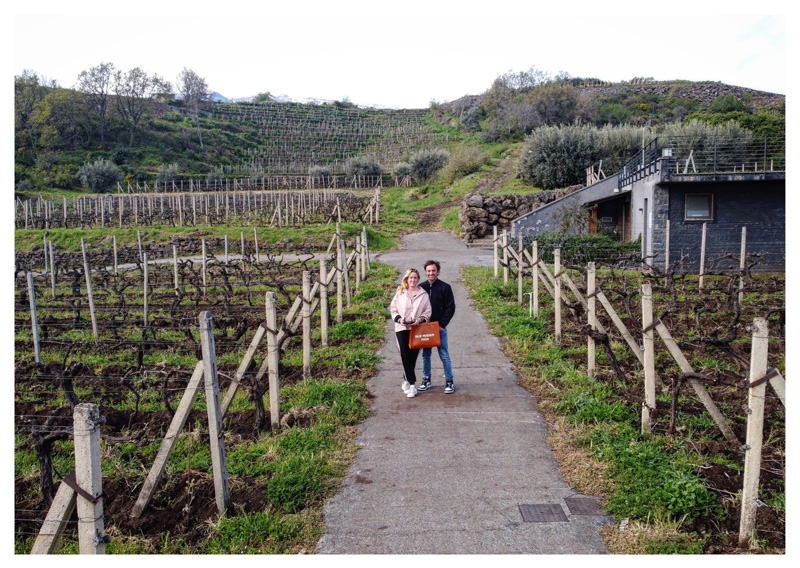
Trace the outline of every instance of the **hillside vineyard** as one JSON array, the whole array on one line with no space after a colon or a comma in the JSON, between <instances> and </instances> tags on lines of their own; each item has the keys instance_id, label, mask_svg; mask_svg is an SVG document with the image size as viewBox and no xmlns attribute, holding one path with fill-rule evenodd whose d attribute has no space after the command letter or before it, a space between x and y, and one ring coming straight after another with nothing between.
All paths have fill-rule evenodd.
<instances>
[{"instance_id":1,"label":"hillside vineyard","mask_svg":"<svg viewBox=\"0 0 800 568\"><path fill-rule=\"evenodd\" d=\"M385 110L352 109L326 105L314 106L291 103L274 103L260 104L237 103L233 104L213 104L211 111L212 118L225 122L235 122L252 129L248 136L242 138L244 155L239 164L226 167L226 174L274 174L307 173L312 166L330 167L331 173L344 172L346 160L356 156L374 156L385 169L390 170L410 154L424 148L443 146L448 142L448 135L435 132L425 121L427 109Z\"/></svg>"}]
</instances>

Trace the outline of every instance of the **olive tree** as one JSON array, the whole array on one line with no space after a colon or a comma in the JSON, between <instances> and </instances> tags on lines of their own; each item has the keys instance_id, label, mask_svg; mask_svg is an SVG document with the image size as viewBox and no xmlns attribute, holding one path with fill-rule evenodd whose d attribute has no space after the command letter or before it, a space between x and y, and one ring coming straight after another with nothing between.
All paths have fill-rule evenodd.
<instances>
[{"instance_id":1,"label":"olive tree","mask_svg":"<svg viewBox=\"0 0 800 568\"><path fill-rule=\"evenodd\" d=\"M83 186L93 192L98 193L106 193L110 191L114 185L122 181L124 176L122 171L110 161L101 159L90 163L85 164L78 170L78 178Z\"/></svg>"}]
</instances>

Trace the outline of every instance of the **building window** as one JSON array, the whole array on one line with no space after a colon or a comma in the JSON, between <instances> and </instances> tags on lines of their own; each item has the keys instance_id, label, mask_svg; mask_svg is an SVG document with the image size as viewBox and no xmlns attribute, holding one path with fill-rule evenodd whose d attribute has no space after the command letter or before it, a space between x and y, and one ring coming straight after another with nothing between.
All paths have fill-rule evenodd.
<instances>
[{"instance_id":1,"label":"building window","mask_svg":"<svg viewBox=\"0 0 800 568\"><path fill-rule=\"evenodd\" d=\"M700 220L705 221L713 219L713 194L685 194L685 220Z\"/></svg>"}]
</instances>

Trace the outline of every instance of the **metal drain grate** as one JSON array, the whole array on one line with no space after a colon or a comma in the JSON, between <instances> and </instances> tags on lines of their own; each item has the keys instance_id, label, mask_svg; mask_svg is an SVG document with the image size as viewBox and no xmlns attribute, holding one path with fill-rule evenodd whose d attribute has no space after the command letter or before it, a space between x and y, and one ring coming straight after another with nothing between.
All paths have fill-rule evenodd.
<instances>
[{"instance_id":1,"label":"metal drain grate","mask_svg":"<svg viewBox=\"0 0 800 568\"><path fill-rule=\"evenodd\" d=\"M524 522L569 522L561 506L557 504L522 504L518 506Z\"/></svg>"},{"instance_id":2,"label":"metal drain grate","mask_svg":"<svg viewBox=\"0 0 800 568\"><path fill-rule=\"evenodd\" d=\"M596 500L591 498L582 498L565 498L564 500L571 514L576 515L596 515L601 516L605 515L599 506Z\"/></svg>"}]
</instances>

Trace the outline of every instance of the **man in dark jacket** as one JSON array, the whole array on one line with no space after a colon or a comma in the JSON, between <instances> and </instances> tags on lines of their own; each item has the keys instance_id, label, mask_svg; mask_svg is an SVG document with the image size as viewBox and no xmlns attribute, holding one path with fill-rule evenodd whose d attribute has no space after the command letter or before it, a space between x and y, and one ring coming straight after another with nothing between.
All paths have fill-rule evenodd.
<instances>
[{"instance_id":1,"label":"man in dark jacket","mask_svg":"<svg viewBox=\"0 0 800 568\"><path fill-rule=\"evenodd\" d=\"M430 321L439 322L441 344L437 349L443 365L445 380L446 382L444 392L449 394L454 392L452 365L448 349L448 340L447 327L455 312L455 305L454 296L450 285L438 279L440 268L440 262L432 260L427 260L423 266L428 280L418 284L429 293L432 310ZM431 388L431 354L432 348L424 348L422 353L423 367L423 378L418 390L422 392Z\"/></svg>"}]
</instances>

